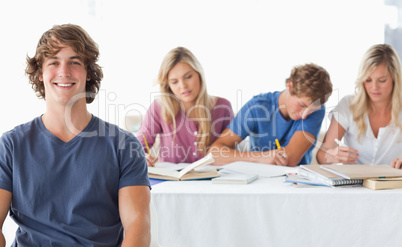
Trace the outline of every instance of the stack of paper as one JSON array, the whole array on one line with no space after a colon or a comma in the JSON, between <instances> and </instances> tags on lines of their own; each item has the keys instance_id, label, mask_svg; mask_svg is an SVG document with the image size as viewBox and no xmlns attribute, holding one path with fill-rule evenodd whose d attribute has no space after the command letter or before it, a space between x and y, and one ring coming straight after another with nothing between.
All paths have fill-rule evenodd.
<instances>
[{"instance_id":1,"label":"stack of paper","mask_svg":"<svg viewBox=\"0 0 402 247\"><path fill-rule=\"evenodd\" d=\"M337 164L335 165L322 165L322 168L333 173L348 179L364 179L363 186L374 190L387 189L393 189L402 188L402 170L396 169L389 166L381 165L367 165L361 164L345 165L341 165Z\"/></svg>"},{"instance_id":2,"label":"stack of paper","mask_svg":"<svg viewBox=\"0 0 402 247\"><path fill-rule=\"evenodd\" d=\"M341 176L335 174L326 170L322 169L322 165L301 165L298 172L298 176L305 179L309 180L314 183L318 183L323 184L329 186L336 186L347 185L362 184L364 180L360 179L347 179Z\"/></svg>"}]
</instances>

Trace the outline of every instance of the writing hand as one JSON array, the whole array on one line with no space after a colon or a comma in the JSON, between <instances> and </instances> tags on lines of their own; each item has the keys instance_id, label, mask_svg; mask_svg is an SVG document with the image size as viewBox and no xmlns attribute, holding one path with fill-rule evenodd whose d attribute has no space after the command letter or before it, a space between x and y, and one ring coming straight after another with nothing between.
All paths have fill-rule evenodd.
<instances>
[{"instance_id":1,"label":"writing hand","mask_svg":"<svg viewBox=\"0 0 402 247\"><path fill-rule=\"evenodd\" d=\"M274 150L270 150L263 153L263 157L265 157L265 161L264 163L277 165L282 166L287 166L288 164L288 157L286 153L286 148L282 147L281 150L276 149Z\"/></svg>"},{"instance_id":2,"label":"writing hand","mask_svg":"<svg viewBox=\"0 0 402 247\"><path fill-rule=\"evenodd\" d=\"M154 167L156 162L158 161L158 157L155 157L151 155L147 154L145 154L146 159L147 161L147 165L151 167Z\"/></svg>"},{"instance_id":3,"label":"writing hand","mask_svg":"<svg viewBox=\"0 0 402 247\"><path fill-rule=\"evenodd\" d=\"M328 163L356 163L358 158L359 158L359 151L350 147L342 146L338 146L335 148L327 150L327 152L325 162Z\"/></svg>"}]
</instances>

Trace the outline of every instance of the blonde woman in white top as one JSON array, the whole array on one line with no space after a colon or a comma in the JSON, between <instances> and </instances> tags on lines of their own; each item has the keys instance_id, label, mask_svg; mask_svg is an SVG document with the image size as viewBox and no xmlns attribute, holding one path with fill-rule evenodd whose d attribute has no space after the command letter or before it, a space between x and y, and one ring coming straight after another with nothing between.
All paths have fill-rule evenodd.
<instances>
[{"instance_id":1,"label":"blonde woman in white top","mask_svg":"<svg viewBox=\"0 0 402 247\"><path fill-rule=\"evenodd\" d=\"M371 47L365 54L362 60L356 82L356 90L355 94L344 97L335 108L331 111L330 115L331 123L320 149L317 153L317 159L320 164L339 163L356 163L376 165L388 165L400 169L402 168L402 123L402 87L401 66L399 58L396 52L390 45L384 44L379 44ZM342 140L342 137L345 144L338 144L335 139Z\"/></svg>"}]
</instances>

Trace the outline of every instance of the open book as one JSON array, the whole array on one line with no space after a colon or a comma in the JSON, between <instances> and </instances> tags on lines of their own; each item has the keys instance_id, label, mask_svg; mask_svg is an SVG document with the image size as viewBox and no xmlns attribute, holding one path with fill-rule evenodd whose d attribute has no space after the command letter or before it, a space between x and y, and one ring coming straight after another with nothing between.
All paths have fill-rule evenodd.
<instances>
[{"instance_id":1,"label":"open book","mask_svg":"<svg viewBox=\"0 0 402 247\"><path fill-rule=\"evenodd\" d=\"M207 168L203 169L199 167L215 162L211 154L208 154L203 158L191 164L186 165L184 168L178 171L172 169L157 167L148 167L148 175L150 178L166 180L185 180L204 179L217 177L220 175L215 168ZM183 167L183 164L179 165Z\"/></svg>"},{"instance_id":2,"label":"open book","mask_svg":"<svg viewBox=\"0 0 402 247\"><path fill-rule=\"evenodd\" d=\"M345 178L330 172L321 168L322 165L316 165L312 164L310 165L300 165L299 171L298 172L298 176L302 178L305 178L313 182L317 183L321 183L330 186L349 185L360 184L364 183L362 179L347 179Z\"/></svg>"},{"instance_id":3,"label":"open book","mask_svg":"<svg viewBox=\"0 0 402 247\"><path fill-rule=\"evenodd\" d=\"M402 177L402 170L394 168L390 166L384 165L378 165L356 164L334 164L330 165L321 165L321 168L332 173L347 179L356 179L379 178L385 178L398 177Z\"/></svg>"}]
</instances>

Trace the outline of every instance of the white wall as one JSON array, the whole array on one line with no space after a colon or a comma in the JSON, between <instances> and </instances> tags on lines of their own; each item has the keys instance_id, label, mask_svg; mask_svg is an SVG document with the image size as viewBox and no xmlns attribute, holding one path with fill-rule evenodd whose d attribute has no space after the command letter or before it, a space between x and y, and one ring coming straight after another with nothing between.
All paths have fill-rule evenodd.
<instances>
[{"instance_id":1,"label":"white wall","mask_svg":"<svg viewBox=\"0 0 402 247\"><path fill-rule=\"evenodd\" d=\"M33 55L40 35L54 24L75 23L84 27L99 44L101 53L100 63L105 75L99 101L89 106L92 112L109 121L121 125L123 117L136 111L145 112L151 101L150 92L158 92L158 87L152 85L163 57L169 50L179 45L188 47L199 59L205 70L209 93L229 98L236 110L254 95L263 92L283 89L285 79L294 65L313 62L325 67L330 73L338 96L353 93L353 83L361 56L370 45L383 42L382 0L326 1L319 0L265 1L206 1L192 2L175 0L171 1L104 1L84 0L56 1L35 1L23 0L19 1L1 1L0 6L0 19L2 34L0 49L1 84L3 88L0 93L0 113L4 120L0 122L0 133L8 130L16 125L30 120L44 111L45 103L36 98L24 74L26 55Z\"/></svg>"},{"instance_id":2,"label":"white wall","mask_svg":"<svg viewBox=\"0 0 402 247\"><path fill-rule=\"evenodd\" d=\"M361 56L368 47L384 40L383 0L338 0L334 1L312 0L290 0L286 1L262 0L187 1L183 0L124 1L88 0L33 0L0 1L0 68L1 72L0 111L1 116L0 129L1 134L20 123L29 121L44 112L45 102L36 98L24 74L26 54L33 56L39 37L54 24L75 23L85 28L99 45L101 53L100 64L104 69L105 76L98 100L89 107L93 113L108 121L121 125L125 115L139 112L144 113L151 102L151 92L158 92L158 87L152 86L162 59L169 50L180 45L189 48L199 59L205 70L209 93L230 99L236 112L249 98L258 93L283 89L285 79L294 65L313 62L325 67L330 73L336 90L327 105L331 109L342 95L353 93L354 81ZM11 228L6 224L6 232Z\"/></svg>"}]
</instances>

